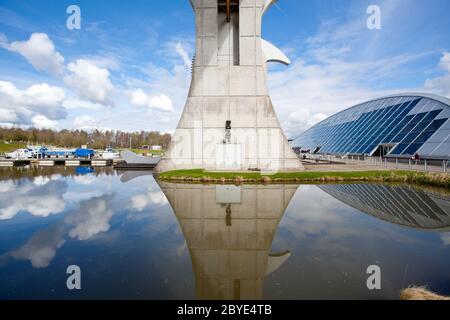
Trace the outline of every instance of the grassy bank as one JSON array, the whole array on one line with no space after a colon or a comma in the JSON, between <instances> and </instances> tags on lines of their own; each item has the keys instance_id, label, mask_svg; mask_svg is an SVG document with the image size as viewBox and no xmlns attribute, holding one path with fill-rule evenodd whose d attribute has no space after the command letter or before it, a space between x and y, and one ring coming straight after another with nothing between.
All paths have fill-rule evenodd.
<instances>
[{"instance_id":1,"label":"grassy bank","mask_svg":"<svg viewBox=\"0 0 450 320\"><path fill-rule=\"evenodd\" d=\"M13 143L7 144L3 142L0 142L0 153L10 152L14 151L18 149L25 148L26 146L25 144L21 143Z\"/></svg>"},{"instance_id":2,"label":"grassy bank","mask_svg":"<svg viewBox=\"0 0 450 320\"><path fill-rule=\"evenodd\" d=\"M343 172L291 172L279 173L272 175L262 175L258 172L235 172L210 172L202 170L180 170L160 173L159 180L180 182L229 183L287 183L285 182L306 183L339 182L391 182L421 184L439 187L450 188L450 175L446 174L439 174L423 173L408 171L365 171Z\"/></svg>"}]
</instances>

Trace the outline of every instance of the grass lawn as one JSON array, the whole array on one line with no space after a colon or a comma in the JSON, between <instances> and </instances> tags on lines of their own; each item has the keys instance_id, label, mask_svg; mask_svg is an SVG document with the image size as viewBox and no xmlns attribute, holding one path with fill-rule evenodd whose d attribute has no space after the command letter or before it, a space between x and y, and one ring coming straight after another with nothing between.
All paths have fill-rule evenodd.
<instances>
[{"instance_id":1,"label":"grass lawn","mask_svg":"<svg viewBox=\"0 0 450 320\"><path fill-rule=\"evenodd\" d=\"M25 148L26 146L26 144L22 143L13 143L7 144L3 142L0 142L0 153L5 153L14 151L21 148Z\"/></svg>"},{"instance_id":2,"label":"grass lawn","mask_svg":"<svg viewBox=\"0 0 450 320\"><path fill-rule=\"evenodd\" d=\"M365 171L343 172L289 172L279 173L272 175L263 175L258 172L210 172L202 170L180 170L161 173L159 177L160 180L203 182L263 182L267 183L274 182L349 182L365 181L370 182L398 182L424 184L441 187L450 188L450 175L446 174L431 174L409 171L396 171L392 170L380 171Z\"/></svg>"}]
</instances>

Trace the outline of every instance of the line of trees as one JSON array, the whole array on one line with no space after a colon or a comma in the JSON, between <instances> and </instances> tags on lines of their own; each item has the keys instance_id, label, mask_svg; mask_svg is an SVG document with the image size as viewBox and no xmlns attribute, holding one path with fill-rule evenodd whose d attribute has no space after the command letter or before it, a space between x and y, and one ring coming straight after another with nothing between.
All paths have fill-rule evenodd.
<instances>
[{"instance_id":1,"label":"line of trees","mask_svg":"<svg viewBox=\"0 0 450 320\"><path fill-rule=\"evenodd\" d=\"M94 131L76 130L63 130L59 131L48 129L38 129L32 128L28 129L16 128L8 128L0 127L0 142L6 141L17 142L21 142L30 144L51 145L62 147L79 147L82 145L87 145L91 148L98 149L103 149L110 145L116 148L129 148L131 142L131 148L138 148L144 145L160 145L166 150L171 140L171 135L158 132L154 132L142 131L138 132L106 131L92 130Z\"/></svg>"}]
</instances>

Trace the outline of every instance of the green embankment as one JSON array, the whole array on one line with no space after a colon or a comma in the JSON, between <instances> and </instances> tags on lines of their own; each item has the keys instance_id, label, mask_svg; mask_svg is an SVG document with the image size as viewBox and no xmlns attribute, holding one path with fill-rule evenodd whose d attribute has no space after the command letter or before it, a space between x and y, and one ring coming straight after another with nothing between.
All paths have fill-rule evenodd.
<instances>
[{"instance_id":1,"label":"green embankment","mask_svg":"<svg viewBox=\"0 0 450 320\"><path fill-rule=\"evenodd\" d=\"M7 144L3 142L0 142L0 153L3 153L10 152L14 151L18 149L25 148L26 146L25 144L21 143L13 143Z\"/></svg>"},{"instance_id":2,"label":"green embankment","mask_svg":"<svg viewBox=\"0 0 450 320\"><path fill-rule=\"evenodd\" d=\"M263 175L258 172L210 172L202 170L180 170L160 173L159 180L186 182L210 182L233 183L237 182L242 183L274 183L285 182L308 183L337 182L386 182L409 183L420 184L446 188L450 188L450 175L446 174L438 174L424 173L409 171L366 171L344 172L291 172L279 173L272 175Z\"/></svg>"}]
</instances>

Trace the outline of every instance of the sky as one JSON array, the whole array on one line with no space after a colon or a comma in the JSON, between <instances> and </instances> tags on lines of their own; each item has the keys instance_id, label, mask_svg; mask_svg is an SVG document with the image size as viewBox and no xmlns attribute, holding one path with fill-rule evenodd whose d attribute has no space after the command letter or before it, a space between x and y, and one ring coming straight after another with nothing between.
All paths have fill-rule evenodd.
<instances>
[{"instance_id":1,"label":"sky","mask_svg":"<svg viewBox=\"0 0 450 320\"><path fill-rule=\"evenodd\" d=\"M0 125L61 129L110 129L128 131L153 130L172 133L176 127L185 103L190 83L190 65L195 46L194 14L188 0L80 0L76 1L56 0L0 0ZM268 65L268 84L273 103L281 123L289 138L294 138L305 130L329 116L366 100L402 92L424 92L450 97L450 0L338 0L280 0L264 15L262 36L283 50L292 62L290 66L272 64ZM80 7L81 22L80 29L69 30L65 24L70 15L66 11L71 4ZM371 4L380 7L381 29L367 28L368 8Z\"/></svg>"}]
</instances>

